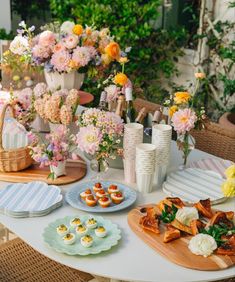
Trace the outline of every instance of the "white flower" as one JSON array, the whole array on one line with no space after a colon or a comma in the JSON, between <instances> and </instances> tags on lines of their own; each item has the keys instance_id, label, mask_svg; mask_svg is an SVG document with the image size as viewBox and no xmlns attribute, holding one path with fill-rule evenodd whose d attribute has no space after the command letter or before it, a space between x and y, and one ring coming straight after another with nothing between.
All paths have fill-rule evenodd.
<instances>
[{"instance_id":1,"label":"white flower","mask_svg":"<svg viewBox=\"0 0 235 282\"><path fill-rule=\"evenodd\" d=\"M178 209L178 210L175 218L180 222L185 225L190 226L190 222L195 219L198 219L199 217L197 209L194 207L182 207L184 208Z\"/></svg>"},{"instance_id":2,"label":"white flower","mask_svg":"<svg viewBox=\"0 0 235 282\"><path fill-rule=\"evenodd\" d=\"M23 55L23 54L28 48L29 47L28 40L24 37L20 35L19 35L17 36L16 36L12 42L11 41L10 48L11 52L15 54L22 55Z\"/></svg>"},{"instance_id":3,"label":"white flower","mask_svg":"<svg viewBox=\"0 0 235 282\"><path fill-rule=\"evenodd\" d=\"M205 257L206 257L212 254L215 249L217 248L217 244L215 240L212 236L205 234L198 234L195 236L190 240L188 248L190 249L190 251L196 255L201 255Z\"/></svg>"},{"instance_id":4,"label":"white flower","mask_svg":"<svg viewBox=\"0 0 235 282\"><path fill-rule=\"evenodd\" d=\"M113 85L110 85L106 87L104 88L106 89L104 89L107 94L107 100L108 102L112 101L116 99L118 95L119 89L116 85L112 84Z\"/></svg>"},{"instance_id":5,"label":"white flower","mask_svg":"<svg viewBox=\"0 0 235 282\"><path fill-rule=\"evenodd\" d=\"M73 33L73 28L75 24L73 24L75 23L70 21L67 21L63 22L63 23L60 28L60 30L62 33L71 34Z\"/></svg>"},{"instance_id":6,"label":"white flower","mask_svg":"<svg viewBox=\"0 0 235 282\"><path fill-rule=\"evenodd\" d=\"M25 28L26 26L25 21L21 21L19 24L19 26Z\"/></svg>"}]
</instances>

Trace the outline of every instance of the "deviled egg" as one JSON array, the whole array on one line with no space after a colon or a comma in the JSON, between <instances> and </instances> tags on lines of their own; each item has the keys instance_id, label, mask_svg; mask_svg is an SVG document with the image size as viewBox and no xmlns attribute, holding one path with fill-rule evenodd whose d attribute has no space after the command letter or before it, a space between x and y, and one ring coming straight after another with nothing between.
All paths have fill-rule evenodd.
<instances>
[{"instance_id":1,"label":"deviled egg","mask_svg":"<svg viewBox=\"0 0 235 282\"><path fill-rule=\"evenodd\" d=\"M106 236L107 235L107 231L106 230L103 226L99 226L95 229L95 233L97 237L102 238Z\"/></svg>"},{"instance_id":2,"label":"deviled egg","mask_svg":"<svg viewBox=\"0 0 235 282\"><path fill-rule=\"evenodd\" d=\"M69 231L68 227L66 225L63 224L59 225L56 229L57 233L62 236L66 235Z\"/></svg>"},{"instance_id":3,"label":"deviled egg","mask_svg":"<svg viewBox=\"0 0 235 282\"><path fill-rule=\"evenodd\" d=\"M86 226L90 229L95 229L97 226L97 221L93 218L91 218L86 221Z\"/></svg>"},{"instance_id":4,"label":"deviled egg","mask_svg":"<svg viewBox=\"0 0 235 282\"><path fill-rule=\"evenodd\" d=\"M80 243L81 241L82 246L87 247L91 247L93 243L93 239L92 236L88 235L84 235L86 236L81 237Z\"/></svg>"},{"instance_id":5,"label":"deviled egg","mask_svg":"<svg viewBox=\"0 0 235 282\"><path fill-rule=\"evenodd\" d=\"M64 237L63 235L63 240L64 244L65 244L69 245L74 243L76 239L74 234L72 233L67 233Z\"/></svg>"},{"instance_id":6,"label":"deviled egg","mask_svg":"<svg viewBox=\"0 0 235 282\"><path fill-rule=\"evenodd\" d=\"M77 226L75 230L78 235L84 235L88 232L86 231L88 230L86 226L81 224L82 225Z\"/></svg>"},{"instance_id":7,"label":"deviled egg","mask_svg":"<svg viewBox=\"0 0 235 282\"><path fill-rule=\"evenodd\" d=\"M73 218L70 222L70 225L74 227L75 227L81 224L82 223L80 219L81 218L75 217L77 218Z\"/></svg>"}]
</instances>

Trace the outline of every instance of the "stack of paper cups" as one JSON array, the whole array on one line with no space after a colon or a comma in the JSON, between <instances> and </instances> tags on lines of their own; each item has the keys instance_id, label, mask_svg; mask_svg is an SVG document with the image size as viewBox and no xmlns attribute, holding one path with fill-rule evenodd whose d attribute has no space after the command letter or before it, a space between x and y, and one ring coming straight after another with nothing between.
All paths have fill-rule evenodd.
<instances>
[{"instance_id":1,"label":"stack of paper cups","mask_svg":"<svg viewBox=\"0 0 235 282\"><path fill-rule=\"evenodd\" d=\"M156 147L156 165L155 172L154 183L157 187L162 185L162 184L165 180L167 171L168 163L169 165L170 151L171 145L172 127L169 125L161 124L157 124L153 126L152 131L152 142Z\"/></svg>"},{"instance_id":2,"label":"stack of paper cups","mask_svg":"<svg viewBox=\"0 0 235 282\"><path fill-rule=\"evenodd\" d=\"M156 146L152 144L143 143L136 146L136 171L137 187L139 191L145 193L149 193L152 191L154 174L155 170L156 160Z\"/></svg>"},{"instance_id":3,"label":"stack of paper cups","mask_svg":"<svg viewBox=\"0 0 235 282\"><path fill-rule=\"evenodd\" d=\"M124 138L123 142L124 156L124 171L125 181L129 183L134 183L136 182L135 169L136 149L136 145L137 145L143 142L143 126L142 124L134 123L129 123L124 125Z\"/></svg>"}]
</instances>

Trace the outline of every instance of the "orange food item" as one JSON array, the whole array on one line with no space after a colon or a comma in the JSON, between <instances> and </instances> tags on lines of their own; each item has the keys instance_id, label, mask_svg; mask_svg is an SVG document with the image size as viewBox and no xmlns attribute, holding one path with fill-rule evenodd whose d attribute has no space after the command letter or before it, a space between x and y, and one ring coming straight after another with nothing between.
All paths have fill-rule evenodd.
<instances>
[{"instance_id":1,"label":"orange food item","mask_svg":"<svg viewBox=\"0 0 235 282\"><path fill-rule=\"evenodd\" d=\"M142 228L153 232L157 234L161 233L160 232L159 228L159 224L160 222L159 217L156 213L154 209L155 208L147 208L147 215L142 217L140 220L139 224L140 224Z\"/></svg>"},{"instance_id":2,"label":"orange food item","mask_svg":"<svg viewBox=\"0 0 235 282\"><path fill-rule=\"evenodd\" d=\"M216 224L222 223L226 225L227 225L228 228L232 228L233 226L233 222L227 218L227 214L225 212L219 211L214 214L214 215L209 221L206 226L208 227Z\"/></svg>"},{"instance_id":3,"label":"orange food item","mask_svg":"<svg viewBox=\"0 0 235 282\"><path fill-rule=\"evenodd\" d=\"M205 226L205 224L201 221L199 219L195 219L191 221L190 226L192 230L192 233L194 236L199 233L200 229L203 229Z\"/></svg>"},{"instance_id":4,"label":"orange food item","mask_svg":"<svg viewBox=\"0 0 235 282\"><path fill-rule=\"evenodd\" d=\"M157 204L157 206L162 212L165 208L165 205L171 208L173 204L177 209L181 208L185 206L184 202L179 198L177 197L168 197L163 200L158 203L160 204Z\"/></svg>"},{"instance_id":5,"label":"orange food item","mask_svg":"<svg viewBox=\"0 0 235 282\"><path fill-rule=\"evenodd\" d=\"M171 223L171 225L177 229L181 230L182 231L192 235L193 233L191 227L189 227L183 224L176 219L174 219Z\"/></svg>"},{"instance_id":6,"label":"orange food item","mask_svg":"<svg viewBox=\"0 0 235 282\"><path fill-rule=\"evenodd\" d=\"M101 198L98 200L98 201L101 206L101 207L106 208L110 206L111 200L110 201L109 197L105 196Z\"/></svg>"},{"instance_id":7,"label":"orange food item","mask_svg":"<svg viewBox=\"0 0 235 282\"><path fill-rule=\"evenodd\" d=\"M180 230L177 229L170 225L169 226L168 224L167 229L164 234L163 242L166 243L167 243L176 239L180 238L181 235Z\"/></svg>"},{"instance_id":8,"label":"orange food item","mask_svg":"<svg viewBox=\"0 0 235 282\"><path fill-rule=\"evenodd\" d=\"M119 204L123 201L124 197L122 192L116 192L111 194L111 199L113 203L118 204Z\"/></svg>"},{"instance_id":9,"label":"orange food item","mask_svg":"<svg viewBox=\"0 0 235 282\"><path fill-rule=\"evenodd\" d=\"M211 203L210 199L205 199L207 200L201 200L197 203L194 204L194 206L202 216L209 218L211 218L213 215L213 213L211 209Z\"/></svg>"},{"instance_id":10,"label":"orange food item","mask_svg":"<svg viewBox=\"0 0 235 282\"><path fill-rule=\"evenodd\" d=\"M97 200L95 199L93 195L88 195L90 196L87 196L85 200L87 205L91 207L93 207L97 204Z\"/></svg>"},{"instance_id":11,"label":"orange food item","mask_svg":"<svg viewBox=\"0 0 235 282\"><path fill-rule=\"evenodd\" d=\"M234 256L235 254L235 235L233 235L224 243L216 250L216 254L221 255L225 255Z\"/></svg>"}]
</instances>

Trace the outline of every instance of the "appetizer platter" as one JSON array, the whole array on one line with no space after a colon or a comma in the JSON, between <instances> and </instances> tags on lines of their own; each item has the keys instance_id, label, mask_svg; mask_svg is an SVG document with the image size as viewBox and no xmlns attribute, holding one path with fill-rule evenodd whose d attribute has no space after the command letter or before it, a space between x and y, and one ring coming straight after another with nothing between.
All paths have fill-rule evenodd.
<instances>
[{"instance_id":1,"label":"appetizer platter","mask_svg":"<svg viewBox=\"0 0 235 282\"><path fill-rule=\"evenodd\" d=\"M93 254L97 254L103 251L109 250L112 247L118 244L118 242L121 238L121 232L119 228L109 220L103 218L99 216L95 217L88 215L83 215L81 216L74 216L76 217L69 216L59 219L49 224L44 230L43 236L44 240L50 247L58 252L63 253L70 255L81 255L83 256Z\"/></svg>"},{"instance_id":2,"label":"appetizer platter","mask_svg":"<svg viewBox=\"0 0 235 282\"><path fill-rule=\"evenodd\" d=\"M135 191L127 186L123 184L109 181L105 181L99 182L92 181L90 182L82 183L77 185L73 187L66 193L65 197L66 201L73 207L85 211L98 213L99 212L115 212L126 208L132 205L136 201L137 195Z\"/></svg>"},{"instance_id":3,"label":"appetizer platter","mask_svg":"<svg viewBox=\"0 0 235 282\"><path fill-rule=\"evenodd\" d=\"M216 172L212 171L204 170L196 168L189 168L179 171L173 172L168 176L166 181L163 184L163 190L168 196L173 197L180 197L184 201L189 203L193 203L202 199L210 198L212 204L217 204L222 202L226 200L221 190L221 186L224 181L221 175Z\"/></svg>"},{"instance_id":4,"label":"appetizer platter","mask_svg":"<svg viewBox=\"0 0 235 282\"><path fill-rule=\"evenodd\" d=\"M184 267L200 270L218 270L227 268L235 265L235 234L234 211L225 212L211 209L211 199L201 200L191 205L187 205L179 198L168 197L158 203L134 208L128 215L128 223L132 230L146 243L164 257L173 262Z\"/></svg>"}]
</instances>

